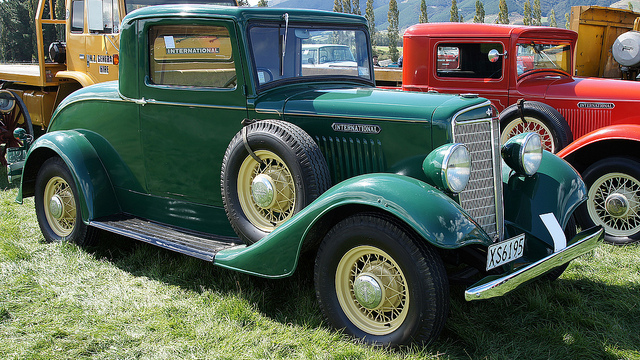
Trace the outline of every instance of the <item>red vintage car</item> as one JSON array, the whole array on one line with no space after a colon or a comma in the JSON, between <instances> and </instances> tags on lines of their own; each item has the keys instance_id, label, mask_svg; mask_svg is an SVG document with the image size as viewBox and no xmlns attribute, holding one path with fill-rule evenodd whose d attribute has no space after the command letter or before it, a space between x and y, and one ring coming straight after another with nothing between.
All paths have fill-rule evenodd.
<instances>
[{"instance_id":1,"label":"red vintage car","mask_svg":"<svg viewBox=\"0 0 640 360\"><path fill-rule=\"evenodd\" d=\"M577 212L578 221L583 227L598 224L602 224L607 232L606 240L615 243L625 243L640 240L640 106L640 82L593 78L572 77L577 36L576 32L559 28L485 24L428 23L411 26L404 35L403 89L411 91L435 91L449 93L476 93L491 100L501 113L502 142L514 135L528 131L535 131L541 134L548 151L556 152L575 167L582 175L589 188L589 203ZM457 59L457 67L442 65L441 57L444 52Z\"/></svg>"}]
</instances>

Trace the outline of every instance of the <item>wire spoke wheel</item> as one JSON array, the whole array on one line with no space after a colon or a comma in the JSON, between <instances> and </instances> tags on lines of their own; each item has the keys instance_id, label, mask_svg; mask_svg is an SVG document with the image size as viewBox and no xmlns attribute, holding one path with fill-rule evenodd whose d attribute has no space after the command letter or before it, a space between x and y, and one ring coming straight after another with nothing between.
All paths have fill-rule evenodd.
<instances>
[{"instance_id":1,"label":"wire spoke wheel","mask_svg":"<svg viewBox=\"0 0 640 360\"><path fill-rule=\"evenodd\" d=\"M406 281L402 270L386 252L371 246L359 246L345 253L337 267L335 284L339 302L347 317L360 329L374 335L386 335L398 329L404 321L407 315L409 303L409 295Z\"/></svg>"},{"instance_id":2,"label":"wire spoke wheel","mask_svg":"<svg viewBox=\"0 0 640 360\"><path fill-rule=\"evenodd\" d=\"M501 138L502 145L510 138L519 134L529 132L534 132L539 134L541 138L543 149L553 153L556 153L573 141L573 134L566 120L557 110L547 104L535 101L520 101L507 107L500 114Z\"/></svg>"},{"instance_id":3,"label":"wire spoke wheel","mask_svg":"<svg viewBox=\"0 0 640 360\"><path fill-rule=\"evenodd\" d=\"M587 205L588 212L590 216L595 222L604 226L606 232L615 236L632 236L640 231L640 214L638 213L640 206L640 182L636 178L624 173L615 172L606 174L595 180L589 190L589 201Z\"/></svg>"},{"instance_id":4,"label":"wire spoke wheel","mask_svg":"<svg viewBox=\"0 0 640 360\"><path fill-rule=\"evenodd\" d=\"M241 165L237 181L238 195L241 206L247 217L252 224L263 231L271 231L287 220L293 215L296 202L296 190L291 172L283 160L273 152L265 150L259 150L254 153L263 162L260 163L248 155Z\"/></svg>"},{"instance_id":5,"label":"wire spoke wheel","mask_svg":"<svg viewBox=\"0 0 640 360\"><path fill-rule=\"evenodd\" d=\"M547 125L538 119L530 117L525 117L526 123L520 119L512 121L505 126L501 136L501 143L503 144L512 137L527 132L534 132L540 134L543 149L553 153L556 153L556 145L551 131Z\"/></svg>"},{"instance_id":6,"label":"wire spoke wheel","mask_svg":"<svg viewBox=\"0 0 640 360\"><path fill-rule=\"evenodd\" d=\"M75 227L76 219L76 205L73 193L68 183L62 177L53 177L46 184L44 192L44 212L48 223L55 234L61 237L66 237L70 235Z\"/></svg>"}]
</instances>

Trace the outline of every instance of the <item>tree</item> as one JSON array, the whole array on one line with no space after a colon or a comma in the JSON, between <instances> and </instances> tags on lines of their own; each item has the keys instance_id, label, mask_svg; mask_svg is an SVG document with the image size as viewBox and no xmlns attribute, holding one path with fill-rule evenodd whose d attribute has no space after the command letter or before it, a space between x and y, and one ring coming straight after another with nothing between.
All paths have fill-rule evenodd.
<instances>
[{"instance_id":1,"label":"tree","mask_svg":"<svg viewBox=\"0 0 640 360\"><path fill-rule=\"evenodd\" d=\"M425 0L421 0L420 8L419 23L428 23L428 19L426 2Z\"/></svg>"},{"instance_id":2,"label":"tree","mask_svg":"<svg viewBox=\"0 0 640 360\"><path fill-rule=\"evenodd\" d=\"M343 0L342 8L342 12L346 13L348 14L352 12L351 5L351 0Z\"/></svg>"},{"instance_id":3,"label":"tree","mask_svg":"<svg viewBox=\"0 0 640 360\"><path fill-rule=\"evenodd\" d=\"M463 23L464 22L464 18L462 14L460 14L459 17L459 22Z\"/></svg>"},{"instance_id":4,"label":"tree","mask_svg":"<svg viewBox=\"0 0 640 360\"><path fill-rule=\"evenodd\" d=\"M389 24L387 29L389 42L389 54L393 62L397 62L399 57L399 53L397 48L397 44L399 37L399 31L398 27L399 21L399 13L396 0L390 0L389 4L388 17L388 22Z\"/></svg>"},{"instance_id":5,"label":"tree","mask_svg":"<svg viewBox=\"0 0 640 360\"><path fill-rule=\"evenodd\" d=\"M542 25L541 18L541 7L540 0L534 0L532 16L533 20L532 25L540 26Z\"/></svg>"},{"instance_id":6,"label":"tree","mask_svg":"<svg viewBox=\"0 0 640 360\"><path fill-rule=\"evenodd\" d=\"M0 3L0 37L2 40L0 44L0 57L5 61L31 61L32 56L31 45L31 31L30 31L28 2L16 0L5 0Z\"/></svg>"},{"instance_id":7,"label":"tree","mask_svg":"<svg viewBox=\"0 0 640 360\"><path fill-rule=\"evenodd\" d=\"M243 6L245 7L251 5L248 2L248 0L238 0L238 4L239 6Z\"/></svg>"},{"instance_id":8,"label":"tree","mask_svg":"<svg viewBox=\"0 0 640 360\"><path fill-rule=\"evenodd\" d=\"M523 24L527 26L532 24L532 17L531 6L529 0L526 0L523 7Z\"/></svg>"},{"instance_id":9,"label":"tree","mask_svg":"<svg viewBox=\"0 0 640 360\"><path fill-rule=\"evenodd\" d=\"M257 4L258 7L268 7L268 1L266 0L259 0L259 2Z\"/></svg>"},{"instance_id":10,"label":"tree","mask_svg":"<svg viewBox=\"0 0 640 360\"><path fill-rule=\"evenodd\" d=\"M499 12L496 21L499 24L509 24L508 9L506 2L506 0L500 0L499 3Z\"/></svg>"},{"instance_id":11,"label":"tree","mask_svg":"<svg viewBox=\"0 0 640 360\"><path fill-rule=\"evenodd\" d=\"M359 0L352 0L352 13L354 14L361 15L361 11L360 7Z\"/></svg>"},{"instance_id":12,"label":"tree","mask_svg":"<svg viewBox=\"0 0 640 360\"><path fill-rule=\"evenodd\" d=\"M480 0L476 0L475 6L476 10L473 22L476 23L484 23L485 13L484 7L482 2Z\"/></svg>"},{"instance_id":13,"label":"tree","mask_svg":"<svg viewBox=\"0 0 640 360\"><path fill-rule=\"evenodd\" d=\"M565 29L570 29L570 17L569 13L565 13Z\"/></svg>"},{"instance_id":14,"label":"tree","mask_svg":"<svg viewBox=\"0 0 640 360\"><path fill-rule=\"evenodd\" d=\"M456 0L452 0L450 11L450 22L459 22L459 15L458 11L457 2Z\"/></svg>"},{"instance_id":15,"label":"tree","mask_svg":"<svg viewBox=\"0 0 640 360\"><path fill-rule=\"evenodd\" d=\"M632 11L633 11L633 5L631 1L629 1L628 4L628 9Z\"/></svg>"},{"instance_id":16,"label":"tree","mask_svg":"<svg viewBox=\"0 0 640 360\"><path fill-rule=\"evenodd\" d=\"M549 26L552 27L557 27L557 23L554 9L551 9L551 10L550 14L548 18L549 18Z\"/></svg>"},{"instance_id":17,"label":"tree","mask_svg":"<svg viewBox=\"0 0 640 360\"><path fill-rule=\"evenodd\" d=\"M343 12L342 1L343 0L334 0L334 3L333 12L339 12L339 13Z\"/></svg>"},{"instance_id":18,"label":"tree","mask_svg":"<svg viewBox=\"0 0 640 360\"><path fill-rule=\"evenodd\" d=\"M367 0L365 12L365 17L367 21L370 33L372 45L374 54L376 50L375 47L377 43L376 38L375 17L373 7L373 0Z\"/></svg>"}]
</instances>

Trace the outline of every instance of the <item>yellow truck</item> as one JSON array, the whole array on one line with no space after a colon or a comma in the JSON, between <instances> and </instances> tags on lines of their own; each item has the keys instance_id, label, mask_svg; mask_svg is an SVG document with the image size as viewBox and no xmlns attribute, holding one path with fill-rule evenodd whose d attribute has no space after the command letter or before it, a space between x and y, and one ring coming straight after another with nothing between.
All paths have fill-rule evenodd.
<instances>
[{"instance_id":1,"label":"yellow truck","mask_svg":"<svg viewBox=\"0 0 640 360\"><path fill-rule=\"evenodd\" d=\"M186 2L182 0L57 0L65 2L65 19L59 19L55 17L53 0L39 0L35 17L38 63L25 65L11 64L0 64L0 163L6 164L5 154L7 149L20 145L19 141L14 139L13 132L17 127L23 127L32 137L38 128L43 129L47 127L53 110L60 101L72 92L80 88L101 82L118 79L120 21L127 13L146 6ZM57 41L50 44L44 44L43 26L61 25L65 26L66 42ZM237 0L188 0L189 3L215 4L233 6L238 6Z\"/></svg>"},{"instance_id":2,"label":"yellow truck","mask_svg":"<svg viewBox=\"0 0 640 360\"><path fill-rule=\"evenodd\" d=\"M594 6L574 6L571 8L570 29L578 33L575 64L575 75L583 77L597 77L625 79L634 80L637 74L638 36L640 29L640 14L631 10ZM628 43L633 42L633 47Z\"/></svg>"}]
</instances>

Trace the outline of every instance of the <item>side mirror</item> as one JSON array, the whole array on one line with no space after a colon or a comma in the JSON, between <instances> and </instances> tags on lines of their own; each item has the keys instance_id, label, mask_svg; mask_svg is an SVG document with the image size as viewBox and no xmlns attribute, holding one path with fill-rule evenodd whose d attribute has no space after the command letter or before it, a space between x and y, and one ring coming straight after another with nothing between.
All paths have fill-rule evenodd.
<instances>
[{"instance_id":1,"label":"side mirror","mask_svg":"<svg viewBox=\"0 0 640 360\"><path fill-rule=\"evenodd\" d=\"M507 54L506 50L505 52L501 54L498 50L494 49L493 49L489 51L488 56L488 60L493 63L497 62L499 60L500 56L505 56L505 58Z\"/></svg>"}]
</instances>

